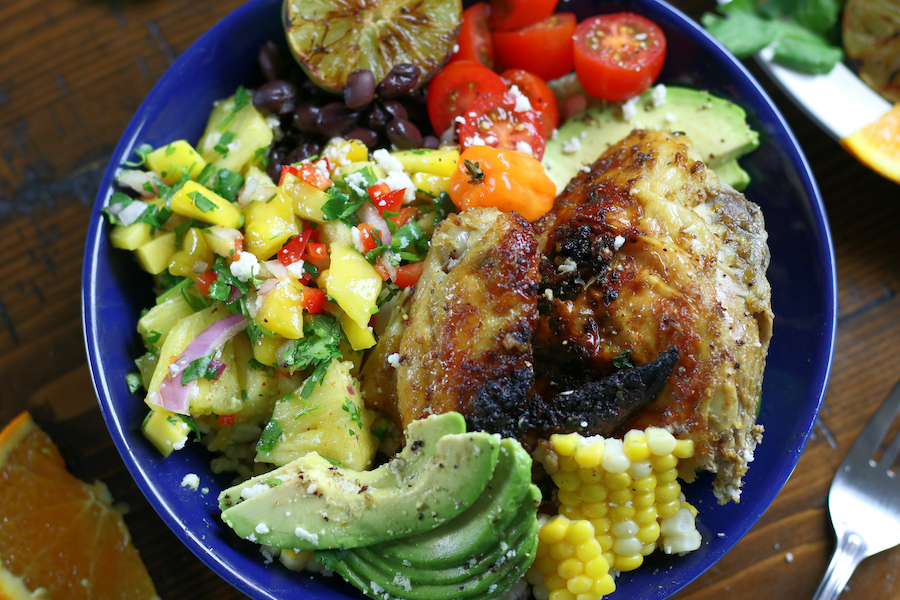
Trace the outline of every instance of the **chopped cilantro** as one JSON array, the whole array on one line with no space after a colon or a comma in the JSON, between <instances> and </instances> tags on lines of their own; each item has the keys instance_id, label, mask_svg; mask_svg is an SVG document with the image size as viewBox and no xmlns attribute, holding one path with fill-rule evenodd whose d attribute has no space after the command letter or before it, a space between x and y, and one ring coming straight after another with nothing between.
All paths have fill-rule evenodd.
<instances>
[{"instance_id":1,"label":"chopped cilantro","mask_svg":"<svg viewBox=\"0 0 900 600\"><path fill-rule=\"evenodd\" d=\"M270 478L266 480L266 484L270 486L271 487L276 487L282 484L284 482L280 479L276 478Z\"/></svg>"},{"instance_id":2,"label":"chopped cilantro","mask_svg":"<svg viewBox=\"0 0 900 600\"><path fill-rule=\"evenodd\" d=\"M166 146L165 151L165 156L169 156L173 154L177 151L177 148L171 143Z\"/></svg>"},{"instance_id":3,"label":"chopped cilantro","mask_svg":"<svg viewBox=\"0 0 900 600\"><path fill-rule=\"evenodd\" d=\"M223 130L247 104L252 96L243 86L239 86L234 95L234 106L231 111L222 122L218 126L219 131Z\"/></svg>"},{"instance_id":4,"label":"chopped cilantro","mask_svg":"<svg viewBox=\"0 0 900 600\"><path fill-rule=\"evenodd\" d=\"M190 286L193 282L189 278L179 277L174 277L166 273L164 274L169 276L161 278L161 281L165 284L169 280L175 280L169 285L168 285L166 290L156 298L156 305L161 304L167 300L172 295L181 291Z\"/></svg>"},{"instance_id":5,"label":"chopped cilantro","mask_svg":"<svg viewBox=\"0 0 900 600\"><path fill-rule=\"evenodd\" d=\"M134 168L142 166L146 161L147 155L153 151L153 147L148 144L144 143L139 146L135 151L135 153L139 160L137 161L125 161L122 163L126 166Z\"/></svg>"},{"instance_id":6,"label":"chopped cilantro","mask_svg":"<svg viewBox=\"0 0 900 600\"><path fill-rule=\"evenodd\" d=\"M268 167L268 159L266 155L268 148L266 147L259 147L254 153L253 162L257 163L263 167Z\"/></svg>"},{"instance_id":7,"label":"chopped cilantro","mask_svg":"<svg viewBox=\"0 0 900 600\"><path fill-rule=\"evenodd\" d=\"M198 439L202 436L199 428L193 418L189 415L182 415L178 415L181 419L189 428L196 436Z\"/></svg>"},{"instance_id":8,"label":"chopped cilantro","mask_svg":"<svg viewBox=\"0 0 900 600\"><path fill-rule=\"evenodd\" d=\"M342 467L342 462L334 459L332 459L326 456L321 457L326 460L334 466L338 467Z\"/></svg>"},{"instance_id":9,"label":"chopped cilantro","mask_svg":"<svg viewBox=\"0 0 900 600\"><path fill-rule=\"evenodd\" d=\"M274 449L275 445L279 442L283 435L282 428L276 419L272 419L266 425L256 446L257 451L262 453L269 454Z\"/></svg>"},{"instance_id":10,"label":"chopped cilantro","mask_svg":"<svg viewBox=\"0 0 900 600\"><path fill-rule=\"evenodd\" d=\"M126 380L126 384L130 394L133 394L143 387L142 379L139 373L134 372L132 373L128 373L125 378Z\"/></svg>"},{"instance_id":11,"label":"chopped cilantro","mask_svg":"<svg viewBox=\"0 0 900 600\"><path fill-rule=\"evenodd\" d=\"M209 301L201 296L189 293L183 288L181 292L182 297L195 313L211 305Z\"/></svg>"},{"instance_id":12,"label":"chopped cilantro","mask_svg":"<svg viewBox=\"0 0 900 600\"><path fill-rule=\"evenodd\" d=\"M372 434L381 441L385 440L388 430L388 421L386 418L382 418L379 424L376 428L372 430Z\"/></svg>"},{"instance_id":13,"label":"chopped cilantro","mask_svg":"<svg viewBox=\"0 0 900 600\"><path fill-rule=\"evenodd\" d=\"M398 229L396 233L392 237L391 248L396 251L405 250L411 247L420 254L427 254L428 246L428 242L426 236L419 226L416 221L410 221Z\"/></svg>"},{"instance_id":14,"label":"chopped cilantro","mask_svg":"<svg viewBox=\"0 0 900 600\"><path fill-rule=\"evenodd\" d=\"M155 346L159 341L161 337L161 332L151 330L146 333L145 338L146 342Z\"/></svg>"},{"instance_id":15,"label":"chopped cilantro","mask_svg":"<svg viewBox=\"0 0 900 600\"><path fill-rule=\"evenodd\" d=\"M222 156L222 158L227 157L229 150L228 146L232 143L236 136L234 132L229 131L222 134L222 135L218 143L214 146L213 150Z\"/></svg>"},{"instance_id":16,"label":"chopped cilantro","mask_svg":"<svg viewBox=\"0 0 900 600\"><path fill-rule=\"evenodd\" d=\"M620 369L631 368L634 366L630 359L630 350L625 349L619 354L613 357L613 363L615 367Z\"/></svg>"},{"instance_id":17,"label":"chopped cilantro","mask_svg":"<svg viewBox=\"0 0 900 600\"><path fill-rule=\"evenodd\" d=\"M203 212L207 212L215 210L219 207L216 204L207 198L199 191L189 192L188 196L193 202L195 206Z\"/></svg>"},{"instance_id":18,"label":"chopped cilantro","mask_svg":"<svg viewBox=\"0 0 900 600\"><path fill-rule=\"evenodd\" d=\"M341 220L351 226L357 225L358 221L355 214L367 200L367 198L361 198L356 200L352 200L349 194L341 190L336 186L331 186L325 191L330 198L323 204L322 209L325 220Z\"/></svg>"},{"instance_id":19,"label":"chopped cilantro","mask_svg":"<svg viewBox=\"0 0 900 600\"><path fill-rule=\"evenodd\" d=\"M436 198L432 199L432 203L434 207L435 213L433 222L435 226L450 214L456 212L456 208L449 196L448 192L443 192Z\"/></svg>"},{"instance_id":20,"label":"chopped cilantro","mask_svg":"<svg viewBox=\"0 0 900 600\"><path fill-rule=\"evenodd\" d=\"M346 396L342 405L342 410L348 413L352 423L356 425L359 429L363 428L361 408L349 399L350 398ZM349 429L349 435L354 436L356 434L353 429Z\"/></svg>"},{"instance_id":21,"label":"chopped cilantro","mask_svg":"<svg viewBox=\"0 0 900 600\"><path fill-rule=\"evenodd\" d=\"M242 402L247 402L249 401L249 397L248 393L246 389L242 389L241 392L241 398Z\"/></svg>"},{"instance_id":22,"label":"chopped cilantro","mask_svg":"<svg viewBox=\"0 0 900 600\"><path fill-rule=\"evenodd\" d=\"M215 360L215 352L205 356L201 357L191 362L188 366L182 373L181 382L183 386L192 381L202 378L211 381L218 377L219 373L213 361Z\"/></svg>"},{"instance_id":23,"label":"chopped cilantro","mask_svg":"<svg viewBox=\"0 0 900 600\"><path fill-rule=\"evenodd\" d=\"M238 173L225 168L218 168L211 164L203 169L197 179L197 181L229 201L234 202L236 198L238 190L244 184L244 178Z\"/></svg>"}]
</instances>

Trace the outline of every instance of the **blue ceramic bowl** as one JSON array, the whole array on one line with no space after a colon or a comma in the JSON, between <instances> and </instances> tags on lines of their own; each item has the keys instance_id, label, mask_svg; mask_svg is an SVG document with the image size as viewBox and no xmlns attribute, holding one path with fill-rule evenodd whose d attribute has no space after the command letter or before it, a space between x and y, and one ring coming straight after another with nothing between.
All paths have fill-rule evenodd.
<instances>
[{"instance_id":1,"label":"blue ceramic bowl","mask_svg":"<svg viewBox=\"0 0 900 600\"><path fill-rule=\"evenodd\" d=\"M763 208L768 228L772 260L769 270L776 322L766 370L760 420L766 434L746 477L741 503L718 506L711 492L711 476L707 475L685 488L686 497L700 510L698 525L704 538L700 550L682 557L652 556L643 568L618 578L616 598L662 599L674 594L714 564L742 538L772 502L792 472L813 428L829 376L836 322L836 278L832 244L820 193L796 140L771 100L742 66L690 19L662 1L639 0L617 3L571 0L564 7L582 17L625 9L645 15L660 25L668 38L668 57L659 81L707 89L746 107L751 125L761 133L761 147L741 161L753 180L745 195ZM211 474L208 454L196 443L164 460L138 431L147 407L126 389L125 375L135 370L133 359L143 351L135 327L141 309L153 303L150 279L135 266L127 252L113 250L108 241L109 228L99 212L112 192L115 172L142 142L156 147L176 139L198 140L213 101L231 95L238 85L254 86L261 83L255 60L261 42L282 39L280 0L253 0L232 13L189 48L150 92L121 139L100 188L87 241L83 278L83 323L92 376L107 425L128 469L164 521L205 564L248 596L261 599L307 598L330 599L363 597L337 578L314 578L289 571L279 565L265 565L255 545L237 538L219 519L215 500L229 479ZM179 485L187 473L198 473L208 495Z\"/></svg>"}]
</instances>

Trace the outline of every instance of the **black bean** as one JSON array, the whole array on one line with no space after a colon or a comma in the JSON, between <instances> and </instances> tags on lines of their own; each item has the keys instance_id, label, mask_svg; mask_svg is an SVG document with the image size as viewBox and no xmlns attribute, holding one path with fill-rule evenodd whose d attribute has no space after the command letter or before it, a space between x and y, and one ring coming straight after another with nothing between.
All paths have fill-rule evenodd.
<instances>
[{"instance_id":1,"label":"black bean","mask_svg":"<svg viewBox=\"0 0 900 600\"><path fill-rule=\"evenodd\" d=\"M258 60L262 73L267 80L272 80L281 79L286 75L287 69L287 61L275 43L271 41L266 41L260 48L258 56Z\"/></svg>"},{"instance_id":2,"label":"black bean","mask_svg":"<svg viewBox=\"0 0 900 600\"><path fill-rule=\"evenodd\" d=\"M376 92L380 98L387 99L394 99L408 94L415 90L419 82L421 70L417 65L405 63L394 65L391 70L377 86Z\"/></svg>"},{"instance_id":3,"label":"black bean","mask_svg":"<svg viewBox=\"0 0 900 600\"><path fill-rule=\"evenodd\" d=\"M294 116L293 120L294 126L300 132L311 135L315 135L320 133L318 127L317 122L321 109L320 107L308 102L298 106L294 112Z\"/></svg>"},{"instance_id":4,"label":"black bean","mask_svg":"<svg viewBox=\"0 0 900 600\"><path fill-rule=\"evenodd\" d=\"M323 100L320 104L324 104L329 100L333 98L333 95L327 92L317 85L308 79L304 79L300 86L301 94L303 98L310 99Z\"/></svg>"},{"instance_id":5,"label":"black bean","mask_svg":"<svg viewBox=\"0 0 900 600\"><path fill-rule=\"evenodd\" d=\"M356 110L362 109L368 106L373 100L376 84L374 76L370 70L366 69L353 71L349 76L343 90L343 94L346 105L350 108Z\"/></svg>"},{"instance_id":6,"label":"black bean","mask_svg":"<svg viewBox=\"0 0 900 600\"><path fill-rule=\"evenodd\" d=\"M287 156L284 150L278 149L274 149L270 154L268 161L267 173L275 182L279 181L282 167L285 164L289 164L287 161Z\"/></svg>"},{"instance_id":7,"label":"black bean","mask_svg":"<svg viewBox=\"0 0 900 600\"><path fill-rule=\"evenodd\" d=\"M287 155L285 164L293 164L317 155L321 153L322 145L315 142L303 142Z\"/></svg>"},{"instance_id":8,"label":"black bean","mask_svg":"<svg viewBox=\"0 0 900 600\"><path fill-rule=\"evenodd\" d=\"M338 136L350 128L358 121L359 113L349 108L341 102L333 102L322 107L317 119L316 124L320 132L324 135L330 137Z\"/></svg>"},{"instance_id":9,"label":"black bean","mask_svg":"<svg viewBox=\"0 0 900 600\"><path fill-rule=\"evenodd\" d=\"M386 129L389 140L400 149L414 149L422 147L423 138L418 128L411 122L405 119L394 119L388 124Z\"/></svg>"},{"instance_id":10,"label":"black bean","mask_svg":"<svg viewBox=\"0 0 900 600\"><path fill-rule=\"evenodd\" d=\"M281 80L272 80L262 85L254 94L253 99L254 106L261 111L281 115L294 111L296 107L297 89L289 82Z\"/></svg>"},{"instance_id":11,"label":"black bean","mask_svg":"<svg viewBox=\"0 0 900 600\"><path fill-rule=\"evenodd\" d=\"M383 131L387 124L395 118L407 119L407 113L403 105L396 101L392 100L382 102L375 102L370 109L366 120L370 128L376 131Z\"/></svg>"},{"instance_id":12,"label":"black bean","mask_svg":"<svg viewBox=\"0 0 900 600\"><path fill-rule=\"evenodd\" d=\"M422 145L423 148L432 149L438 149L440 145L440 140L436 137L432 135L428 135L423 138Z\"/></svg>"},{"instance_id":13,"label":"black bean","mask_svg":"<svg viewBox=\"0 0 900 600\"><path fill-rule=\"evenodd\" d=\"M371 150L377 148L379 139L377 133L369 129L361 127L356 127L347 132L343 135L347 139L355 139L362 142Z\"/></svg>"}]
</instances>

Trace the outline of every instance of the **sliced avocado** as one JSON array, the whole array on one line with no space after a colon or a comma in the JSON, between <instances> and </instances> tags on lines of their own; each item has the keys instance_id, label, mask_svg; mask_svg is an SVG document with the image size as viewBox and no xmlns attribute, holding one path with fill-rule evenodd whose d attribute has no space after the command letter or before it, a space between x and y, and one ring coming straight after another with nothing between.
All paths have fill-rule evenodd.
<instances>
[{"instance_id":1,"label":"sliced avocado","mask_svg":"<svg viewBox=\"0 0 900 600\"><path fill-rule=\"evenodd\" d=\"M536 511L542 495L537 487L531 484L531 458L517 441L505 438L501 444L500 458L491 481L479 500L457 518L426 533L362 548L317 553L317 558L368 594L381 599L385 594L410 600L450 600L458 598L493 598L507 591L524 573L534 561L538 527Z\"/></svg>"},{"instance_id":2,"label":"sliced avocado","mask_svg":"<svg viewBox=\"0 0 900 600\"><path fill-rule=\"evenodd\" d=\"M743 191L750 184L750 176L738 163L736 158L732 160L719 165L713 169L721 182L726 183L738 191Z\"/></svg>"},{"instance_id":3,"label":"sliced avocado","mask_svg":"<svg viewBox=\"0 0 900 600\"><path fill-rule=\"evenodd\" d=\"M708 92L678 87L666 87L665 101L654 101L654 87L641 95L635 106L635 115L629 120L624 120L622 105L612 104L592 107L570 118L547 143L542 161L548 176L555 182L559 194L583 165L591 165L604 152L635 129L660 129L688 134L707 166L718 172L718 168L754 150L759 144L758 134L747 125L745 111L735 103L712 95Z\"/></svg>"},{"instance_id":4,"label":"sliced avocado","mask_svg":"<svg viewBox=\"0 0 900 600\"><path fill-rule=\"evenodd\" d=\"M447 413L412 422L406 432L407 442L401 452L387 463L371 471L358 471L340 468L313 452L277 469L225 490L218 497L223 520L240 536L269 546L297 549L354 548L425 532L459 515L478 499L491 479L499 456L500 438L484 432L465 433L465 420L459 413Z\"/></svg>"}]
</instances>

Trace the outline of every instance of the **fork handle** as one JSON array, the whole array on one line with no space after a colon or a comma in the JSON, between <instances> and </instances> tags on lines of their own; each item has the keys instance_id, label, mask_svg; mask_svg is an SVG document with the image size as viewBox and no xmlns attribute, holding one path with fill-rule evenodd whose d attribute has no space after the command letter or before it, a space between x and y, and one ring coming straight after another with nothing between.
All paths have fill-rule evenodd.
<instances>
[{"instance_id":1,"label":"fork handle","mask_svg":"<svg viewBox=\"0 0 900 600\"><path fill-rule=\"evenodd\" d=\"M838 540L836 548L824 577L814 595L812 600L835 600L844 589L857 566L867 556L868 547L860 535L846 530Z\"/></svg>"}]
</instances>

